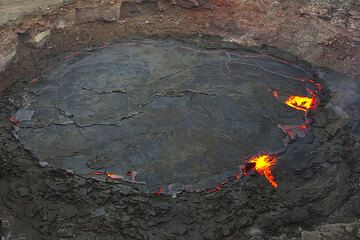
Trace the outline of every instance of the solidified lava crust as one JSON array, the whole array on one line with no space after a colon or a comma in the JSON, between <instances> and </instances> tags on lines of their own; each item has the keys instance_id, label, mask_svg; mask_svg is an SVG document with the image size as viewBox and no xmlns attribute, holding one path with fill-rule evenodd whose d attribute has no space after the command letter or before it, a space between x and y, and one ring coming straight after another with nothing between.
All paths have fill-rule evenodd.
<instances>
[{"instance_id":1,"label":"solidified lava crust","mask_svg":"<svg viewBox=\"0 0 360 240\"><path fill-rule=\"evenodd\" d=\"M171 41L156 41L144 40L88 50L76 53L71 59L66 57L64 63L56 67L46 76L34 83L22 94L24 107L16 112L12 117L17 129L15 133L21 144L38 158L40 163L67 170L85 176L96 177L103 176L115 180L128 180L136 183L146 192L155 192L162 185L166 193L175 194L183 190L198 191L212 187L239 172L239 168L247 157L263 152L275 154L283 152L288 143L287 136L292 127L285 131L283 126L297 126L298 135L304 138L307 132L300 126L311 127L306 125L303 111L310 111L313 104L308 96L308 83L312 75L300 68L262 54L252 54L221 50L207 50ZM255 161L257 171L267 177L273 187L278 186L269 170L260 170L262 164ZM290 104L283 100L295 96L298 101ZM275 90L278 96L272 96Z\"/></svg>"}]
</instances>

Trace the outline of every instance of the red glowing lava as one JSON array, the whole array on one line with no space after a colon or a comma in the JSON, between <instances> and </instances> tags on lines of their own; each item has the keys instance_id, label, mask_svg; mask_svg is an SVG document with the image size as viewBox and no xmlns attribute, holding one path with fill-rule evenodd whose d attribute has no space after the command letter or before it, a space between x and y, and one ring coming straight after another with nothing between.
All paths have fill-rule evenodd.
<instances>
[{"instance_id":1,"label":"red glowing lava","mask_svg":"<svg viewBox=\"0 0 360 240\"><path fill-rule=\"evenodd\" d=\"M259 174L264 175L271 185L276 188L278 185L274 178L274 177L271 171L271 167L272 167L276 164L277 158L276 156L266 155L259 155L261 156L256 156L250 159L248 162L256 165L248 165L250 166L254 166L251 168L247 168L247 164L243 169L243 172L246 173L246 171L252 171L256 170Z\"/></svg>"},{"instance_id":2,"label":"red glowing lava","mask_svg":"<svg viewBox=\"0 0 360 240\"><path fill-rule=\"evenodd\" d=\"M208 192L211 193L218 191L222 190L221 189L221 184L218 185L214 188L209 190Z\"/></svg>"},{"instance_id":3,"label":"red glowing lava","mask_svg":"<svg viewBox=\"0 0 360 240\"><path fill-rule=\"evenodd\" d=\"M273 92L273 96L278 99L279 99L278 93L279 92L274 90Z\"/></svg>"},{"instance_id":4,"label":"red glowing lava","mask_svg":"<svg viewBox=\"0 0 360 240\"><path fill-rule=\"evenodd\" d=\"M160 196L164 191L164 187L162 186L161 185L158 191L153 194L156 196Z\"/></svg>"},{"instance_id":5,"label":"red glowing lava","mask_svg":"<svg viewBox=\"0 0 360 240\"><path fill-rule=\"evenodd\" d=\"M15 115L13 115L9 117L9 121L16 127L19 127L21 125L20 121L17 120Z\"/></svg>"},{"instance_id":6,"label":"red glowing lava","mask_svg":"<svg viewBox=\"0 0 360 240\"><path fill-rule=\"evenodd\" d=\"M317 87L317 90L318 92L322 91L323 88L321 84L316 82L312 79L311 79L307 82L311 83Z\"/></svg>"},{"instance_id":7,"label":"red glowing lava","mask_svg":"<svg viewBox=\"0 0 360 240\"><path fill-rule=\"evenodd\" d=\"M90 175L107 175L105 176L109 179L116 180L122 180L123 178L123 176L121 175L114 174L107 172L95 171L97 172L91 172Z\"/></svg>"}]
</instances>

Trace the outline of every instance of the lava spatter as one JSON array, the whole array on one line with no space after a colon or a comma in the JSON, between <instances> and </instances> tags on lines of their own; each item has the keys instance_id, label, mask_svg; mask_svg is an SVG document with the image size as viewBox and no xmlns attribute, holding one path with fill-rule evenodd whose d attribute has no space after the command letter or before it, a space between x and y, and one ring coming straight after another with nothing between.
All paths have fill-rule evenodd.
<instances>
[{"instance_id":1,"label":"lava spatter","mask_svg":"<svg viewBox=\"0 0 360 240\"><path fill-rule=\"evenodd\" d=\"M248 171L255 171L262 175L264 175L271 185L272 186L276 188L278 185L273 176L271 169L276 163L277 159L277 156L269 155L266 154L264 155L255 156L248 160L248 163L250 163L251 168L246 168L246 165L243 169L244 174Z\"/></svg>"}]
</instances>

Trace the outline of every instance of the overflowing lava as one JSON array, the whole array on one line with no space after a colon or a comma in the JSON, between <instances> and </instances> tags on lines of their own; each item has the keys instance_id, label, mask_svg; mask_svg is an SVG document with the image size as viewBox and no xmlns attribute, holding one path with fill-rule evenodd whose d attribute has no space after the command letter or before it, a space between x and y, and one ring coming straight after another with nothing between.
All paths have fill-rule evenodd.
<instances>
[{"instance_id":1,"label":"overflowing lava","mask_svg":"<svg viewBox=\"0 0 360 240\"><path fill-rule=\"evenodd\" d=\"M296 137L305 138L307 134L309 131L309 121L299 125L287 125L277 124L277 127L287 134L291 140L294 140ZM286 143L286 141L283 142Z\"/></svg>"}]
</instances>

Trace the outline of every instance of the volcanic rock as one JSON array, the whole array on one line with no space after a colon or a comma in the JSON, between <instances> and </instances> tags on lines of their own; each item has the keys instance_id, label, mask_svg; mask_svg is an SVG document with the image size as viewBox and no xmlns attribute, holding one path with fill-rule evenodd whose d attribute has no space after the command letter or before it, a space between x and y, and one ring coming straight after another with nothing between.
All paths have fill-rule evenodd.
<instances>
[{"instance_id":1,"label":"volcanic rock","mask_svg":"<svg viewBox=\"0 0 360 240\"><path fill-rule=\"evenodd\" d=\"M18 36L14 33L6 33L0 36L0 72L3 71L15 56L16 54L16 48L18 44L17 37Z\"/></svg>"}]
</instances>

